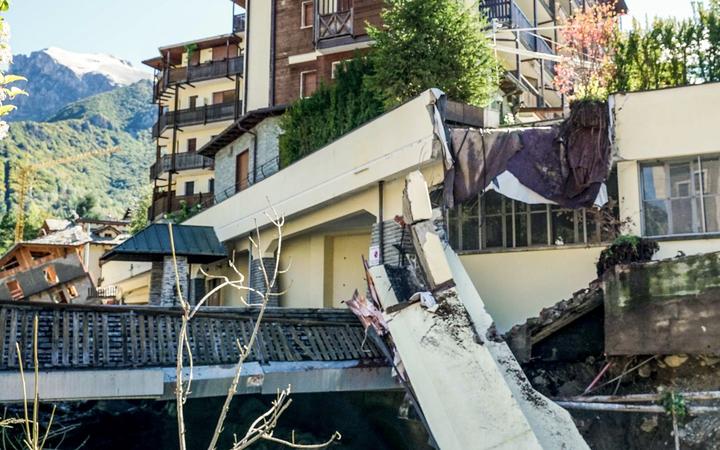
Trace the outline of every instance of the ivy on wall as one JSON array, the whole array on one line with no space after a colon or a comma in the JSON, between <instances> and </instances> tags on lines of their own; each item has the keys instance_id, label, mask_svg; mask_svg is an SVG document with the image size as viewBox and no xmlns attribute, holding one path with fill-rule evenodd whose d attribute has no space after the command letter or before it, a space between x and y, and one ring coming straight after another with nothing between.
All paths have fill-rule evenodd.
<instances>
[{"instance_id":1,"label":"ivy on wall","mask_svg":"<svg viewBox=\"0 0 720 450\"><path fill-rule=\"evenodd\" d=\"M372 63L366 58L357 56L351 60L344 62L337 68L335 82L330 85L322 84L312 96L295 102L283 116L280 124L284 132L279 138L280 158L281 167L285 167L331 142L351 130L383 113L383 104L374 92L363 88L365 76L374 73Z\"/></svg>"}]
</instances>

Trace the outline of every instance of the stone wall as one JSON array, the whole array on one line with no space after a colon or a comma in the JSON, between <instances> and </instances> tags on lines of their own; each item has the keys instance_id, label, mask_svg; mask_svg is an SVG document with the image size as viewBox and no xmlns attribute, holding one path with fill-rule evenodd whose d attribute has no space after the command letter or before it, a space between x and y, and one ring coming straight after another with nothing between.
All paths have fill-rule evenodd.
<instances>
[{"instance_id":1,"label":"stone wall","mask_svg":"<svg viewBox=\"0 0 720 450\"><path fill-rule=\"evenodd\" d=\"M278 168L274 161L276 161L279 153L278 148L278 137L281 132L279 124L280 118L272 117L266 119L253 129L257 136L257 149L253 148L255 136L250 133L246 133L233 143L219 151L215 158L215 184L216 202L221 201L233 194L236 181L236 156L245 151L249 151L249 183L251 184L261 180L277 172ZM257 150L257 174L254 174L255 160L254 150Z\"/></svg>"}]
</instances>

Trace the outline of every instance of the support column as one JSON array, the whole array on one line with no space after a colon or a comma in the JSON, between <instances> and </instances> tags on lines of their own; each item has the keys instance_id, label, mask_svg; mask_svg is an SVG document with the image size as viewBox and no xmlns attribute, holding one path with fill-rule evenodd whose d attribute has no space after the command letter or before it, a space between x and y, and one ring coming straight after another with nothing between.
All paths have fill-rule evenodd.
<instances>
[{"instance_id":1,"label":"support column","mask_svg":"<svg viewBox=\"0 0 720 450\"><path fill-rule=\"evenodd\" d=\"M264 266L268 274L268 278L271 279L275 269L276 261L276 257L265 257L261 258L256 258L252 260L250 267L249 286L254 289L260 292L266 292L267 288L264 277L261 264ZM249 304L260 304L262 300L261 296L255 292L250 292L247 298ZM279 306L279 297L270 297L268 306L276 307ZM277 282L272 288L272 292L279 292L278 284Z\"/></svg>"},{"instance_id":2,"label":"support column","mask_svg":"<svg viewBox=\"0 0 720 450\"><path fill-rule=\"evenodd\" d=\"M160 284L161 289L159 306L168 307L179 305L179 300L177 294L177 286L175 270L173 259L171 256L165 256L162 265L162 280ZM176 259L181 293L184 299L188 300L188 263L187 258L178 256Z\"/></svg>"}]
</instances>

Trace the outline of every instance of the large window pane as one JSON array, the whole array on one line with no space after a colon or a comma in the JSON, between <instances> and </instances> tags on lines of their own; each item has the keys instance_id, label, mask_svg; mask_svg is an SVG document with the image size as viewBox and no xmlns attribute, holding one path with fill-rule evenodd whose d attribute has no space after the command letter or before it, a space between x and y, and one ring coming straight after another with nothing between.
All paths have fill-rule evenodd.
<instances>
[{"instance_id":1,"label":"large window pane","mask_svg":"<svg viewBox=\"0 0 720 450\"><path fill-rule=\"evenodd\" d=\"M720 194L720 159L716 157L714 158L704 158L701 160L703 177L703 194Z\"/></svg>"},{"instance_id":2,"label":"large window pane","mask_svg":"<svg viewBox=\"0 0 720 450\"><path fill-rule=\"evenodd\" d=\"M500 216L485 217L485 246L488 248L497 248L503 246L503 236L502 217Z\"/></svg>"},{"instance_id":3,"label":"large window pane","mask_svg":"<svg viewBox=\"0 0 720 450\"><path fill-rule=\"evenodd\" d=\"M696 199L690 198L683 199L675 199L671 200L672 221L672 234L678 234L697 233L702 231L699 218L699 203Z\"/></svg>"},{"instance_id":4,"label":"large window pane","mask_svg":"<svg viewBox=\"0 0 720 450\"><path fill-rule=\"evenodd\" d=\"M651 166L646 166L642 168L643 186L644 199L647 200L664 199L668 197L666 188L667 182L664 165L653 165Z\"/></svg>"},{"instance_id":5,"label":"large window pane","mask_svg":"<svg viewBox=\"0 0 720 450\"><path fill-rule=\"evenodd\" d=\"M498 214L502 212L502 196L494 191L489 191L483 195L484 211L485 215Z\"/></svg>"},{"instance_id":6,"label":"large window pane","mask_svg":"<svg viewBox=\"0 0 720 450\"><path fill-rule=\"evenodd\" d=\"M547 213L531 213L531 245L548 245L547 222Z\"/></svg>"},{"instance_id":7,"label":"large window pane","mask_svg":"<svg viewBox=\"0 0 720 450\"><path fill-rule=\"evenodd\" d=\"M465 218L462 225L462 250L480 250L479 231L479 223L477 217L473 217L471 218Z\"/></svg>"},{"instance_id":8,"label":"large window pane","mask_svg":"<svg viewBox=\"0 0 720 450\"><path fill-rule=\"evenodd\" d=\"M664 200L644 201L644 211L645 233L650 236L657 236L669 234L668 223L668 215L666 203Z\"/></svg>"},{"instance_id":9,"label":"large window pane","mask_svg":"<svg viewBox=\"0 0 720 450\"><path fill-rule=\"evenodd\" d=\"M456 249L460 249L459 242L458 222L457 213L457 209L451 209L448 214L448 231L450 244L451 248Z\"/></svg>"},{"instance_id":10,"label":"large window pane","mask_svg":"<svg viewBox=\"0 0 720 450\"><path fill-rule=\"evenodd\" d=\"M528 246L528 217L526 213L523 212L515 215L515 237L516 247L524 247ZM523 205L516 201L516 207L520 204L522 209Z\"/></svg>"},{"instance_id":11,"label":"large window pane","mask_svg":"<svg viewBox=\"0 0 720 450\"><path fill-rule=\"evenodd\" d=\"M691 165L690 161L685 163L675 163L670 165L669 169L670 173L671 193L671 197L675 198L680 197L687 197L692 195L691 182L690 176L691 170Z\"/></svg>"},{"instance_id":12,"label":"large window pane","mask_svg":"<svg viewBox=\"0 0 720 450\"><path fill-rule=\"evenodd\" d=\"M554 209L552 215L552 243L554 244L560 242L567 244L576 243L575 234L575 214L573 210L566 210Z\"/></svg>"},{"instance_id":13,"label":"large window pane","mask_svg":"<svg viewBox=\"0 0 720 450\"><path fill-rule=\"evenodd\" d=\"M720 232L720 197L716 196L705 196L704 199L705 216L706 232Z\"/></svg>"}]
</instances>

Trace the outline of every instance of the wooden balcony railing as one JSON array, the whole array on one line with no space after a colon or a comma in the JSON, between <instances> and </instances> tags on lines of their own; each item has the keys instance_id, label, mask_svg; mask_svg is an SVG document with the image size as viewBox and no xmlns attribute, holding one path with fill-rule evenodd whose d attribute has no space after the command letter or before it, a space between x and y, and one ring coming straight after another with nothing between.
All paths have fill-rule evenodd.
<instances>
[{"instance_id":1,"label":"wooden balcony railing","mask_svg":"<svg viewBox=\"0 0 720 450\"><path fill-rule=\"evenodd\" d=\"M353 36L353 29L354 15L353 0L314 0L315 22L315 42L345 36Z\"/></svg>"},{"instance_id":2,"label":"wooden balcony railing","mask_svg":"<svg viewBox=\"0 0 720 450\"><path fill-rule=\"evenodd\" d=\"M181 67L166 69L156 81L155 100L169 87L179 84L196 82L214 79L229 77L243 74L244 70L244 56L238 56L225 59L221 61L211 61L200 64L192 65Z\"/></svg>"},{"instance_id":3,"label":"wooden balcony railing","mask_svg":"<svg viewBox=\"0 0 720 450\"><path fill-rule=\"evenodd\" d=\"M153 137L158 137L166 128L176 126L181 127L195 125L204 124L232 119L238 117L242 107L242 101L228 102L211 105L207 105L199 107L167 112L161 115L159 119L153 127Z\"/></svg>"},{"instance_id":4,"label":"wooden balcony railing","mask_svg":"<svg viewBox=\"0 0 720 450\"><path fill-rule=\"evenodd\" d=\"M179 153L175 155L174 164L172 155L163 155L160 161L156 161L150 168L150 179L151 181L159 177L164 173L171 171L180 171L196 169L214 169L215 161L211 158L206 157L197 153L191 152Z\"/></svg>"},{"instance_id":5,"label":"wooden balcony railing","mask_svg":"<svg viewBox=\"0 0 720 450\"><path fill-rule=\"evenodd\" d=\"M171 200L169 194L166 190L165 192L161 192L154 196L153 206L156 217L163 214L163 213L180 211L184 206L188 208L193 208L199 205L212 205L214 201L214 192L178 196L173 194Z\"/></svg>"}]
</instances>

